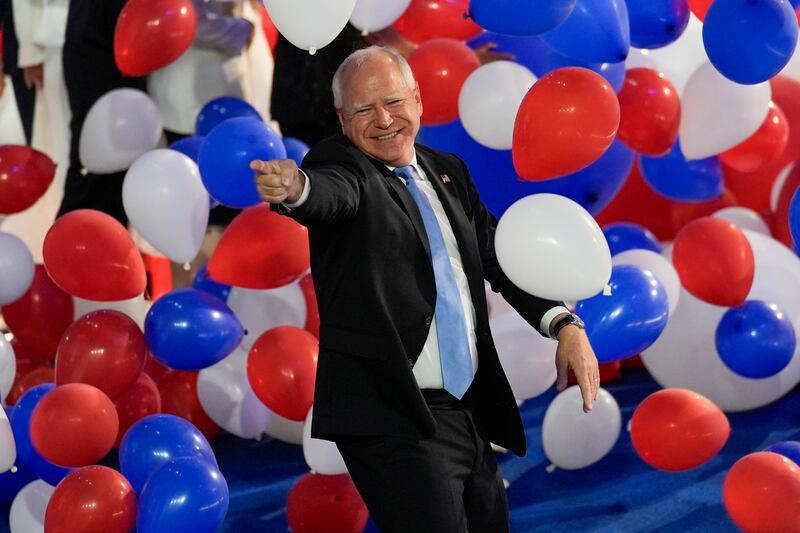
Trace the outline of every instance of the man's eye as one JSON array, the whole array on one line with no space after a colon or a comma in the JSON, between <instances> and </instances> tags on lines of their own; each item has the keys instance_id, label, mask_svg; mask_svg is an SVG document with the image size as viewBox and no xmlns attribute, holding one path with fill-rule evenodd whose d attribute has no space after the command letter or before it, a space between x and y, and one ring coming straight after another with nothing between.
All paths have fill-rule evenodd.
<instances>
[{"instance_id":1,"label":"man's eye","mask_svg":"<svg viewBox=\"0 0 800 533\"><path fill-rule=\"evenodd\" d=\"M369 109L360 109L355 112L355 115L366 115L369 111Z\"/></svg>"},{"instance_id":2,"label":"man's eye","mask_svg":"<svg viewBox=\"0 0 800 533\"><path fill-rule=\"evenodd\" d=\"M394 106L402 103L404 101L401 99L397 99L399 100L393 100L388 102L388 104Z\"/></svg>"}]
</instances>

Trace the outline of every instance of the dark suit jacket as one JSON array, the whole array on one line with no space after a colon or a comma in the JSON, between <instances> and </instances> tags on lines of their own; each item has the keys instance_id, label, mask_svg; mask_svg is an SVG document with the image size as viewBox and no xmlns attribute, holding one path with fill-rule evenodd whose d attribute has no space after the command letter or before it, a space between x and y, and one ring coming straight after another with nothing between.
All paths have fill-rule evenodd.
<instances>
[{"instance_id":1,"label":"dark suit jacket","mask_svg":"<svg viewBox=\"0 0 800 533\"><path fill-rule=\"evenodd\" d=\"M345 435L405 435L428 438L435 430L435 424L411 370L425 342L434 312L436 292L428 242L420 212L405 186L384 164L367 156L344 137L338 134L319 143L307 154L302 167L311 180L311 191L305 204L289 212L280 205L274 208L309 228L311 263L321 319L320 344L312 428L312 436L332 439ZM496 220L481 202L464 162L456 157L417 144L417 158L441 200L458 243L475 310L479 365L470 393L492 441L522 455L527 448L519 412L491 338L483 280L487 279L536 330L545 311L561 303L530 296L512 284L500 269L493 249Z\"/></svg>"}]
</instances>

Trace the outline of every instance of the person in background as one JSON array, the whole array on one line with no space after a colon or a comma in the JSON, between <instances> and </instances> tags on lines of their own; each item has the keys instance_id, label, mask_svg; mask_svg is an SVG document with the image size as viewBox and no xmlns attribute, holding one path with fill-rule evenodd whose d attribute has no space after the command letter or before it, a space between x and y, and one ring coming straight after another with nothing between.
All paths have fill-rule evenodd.
<instances>
[{"instance_id":1,"label":"person in background","mask_svg":"<svg viewBox=\"0 0 800 533\"><path fill-rule=\"evenodd\" d=\"M11 0L0 0L0 24L3 30L2 35L2 67L0 74L0 92L5 91L5 76L9 76L12 81L16 103L24 133L26 144L30 144L32 140L35 101L37 88L41 86L43 74L42 61L24 47L20 50L15 24L14 9L16 3Z\"/></svg>"},{"instance_id":2,"label":"person in background","mask_svg":"<svg viewBox=\"0 0 800 533\"><path fill-rule=\"evenodd\" d=\"M125 171L109 174L95 174L82 167L79 156L79 140L84 121L93 104L103 95L112 90L125 87L145 90L145 79L140 77L127 77L120 72L115 61L113 45L116 21L127 0L72 0L69 5L63 51L63 67L72 118L70 124L71 137L70 148L70 162L65 181L63 199L57 216L77 209L88 208L99 210L112 216L127 226L127 216L124 211L121 192Z\"/></svg>"}]
</instances>

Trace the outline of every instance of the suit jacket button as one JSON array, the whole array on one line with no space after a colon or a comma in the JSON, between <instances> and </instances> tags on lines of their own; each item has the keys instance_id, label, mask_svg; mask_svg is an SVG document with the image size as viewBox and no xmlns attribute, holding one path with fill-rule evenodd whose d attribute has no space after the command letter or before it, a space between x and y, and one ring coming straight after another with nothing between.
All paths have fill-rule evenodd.
<instances>
[{"instance_id":1,"label":"suit jacket button","mask_svg":"<svg viewBox=\"0 0 800 533\"><path fill-rule=\"evenodd\" d=\"M414 364L413 358L409 357L407 359L408 364L410 368L413 368Z\"/></svg>"},{"instance_id":2,"label":"suit jacket button","mask_svg":"<svg viewBox=\"0 0 800 533\"><path fill-rule=\"evenodd\" d=\"M425 318L425 324L427 325L431 325L432 321L432 315L427 315Z\"/></svg>"}]
</instances>

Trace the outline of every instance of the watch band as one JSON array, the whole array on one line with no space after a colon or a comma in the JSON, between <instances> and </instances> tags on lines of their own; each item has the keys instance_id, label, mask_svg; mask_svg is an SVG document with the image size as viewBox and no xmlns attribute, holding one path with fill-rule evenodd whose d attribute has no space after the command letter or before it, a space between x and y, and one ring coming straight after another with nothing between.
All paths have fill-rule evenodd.
<instances>
[{"instance_id":1,"label":"watch band","mask_svg":"<svg viewBox=\"0 0 800 533\"><path fill-rule=\"evenodd\" d=\"M560 331L564 327L568 325L575 325L583 330L584 324L574 313L570 313L560 319L553 327L553 333L552 338L558 340L558 336Z\"/></svg>"}]
</instances>

